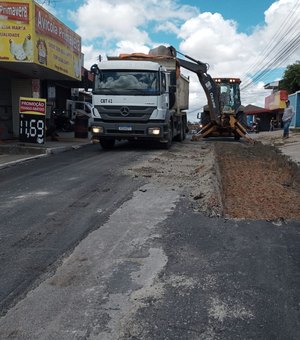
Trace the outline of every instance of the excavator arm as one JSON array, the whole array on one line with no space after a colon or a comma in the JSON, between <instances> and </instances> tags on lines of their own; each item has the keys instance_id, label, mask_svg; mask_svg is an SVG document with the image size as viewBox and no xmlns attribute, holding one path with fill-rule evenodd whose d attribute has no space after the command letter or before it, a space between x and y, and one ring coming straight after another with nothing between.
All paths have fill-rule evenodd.
<instances>
[{"instance_id":1,"label":"excavator arm","mask_svg":"<svg viewBox=\"0 0 300 340\"><path fill-rule=\"evenodd\" d=\"M221 114L221 110L219 97L220 95L220 91L218 86L213 79L207 72L207 65L190 57L185 55L185 57L190 59L194 61L194 63L188 61L180 58L176 58L181 66L188 70L193 72L197 74L199 81L203 88L207 98L210 111L211 122L218 124L220 123Z\"/></svg>"},{"instance_id":2,"label":"excavator arm","mask_svg":"<svg viewBox=\"0 0 300 340\"><path fill-rule=\"evenodd\" d=\"M224 122L224 118L222 112L223 108L221 107L220 92L220 87L208 73L208 65L187 55L183 54L179 52L171 45L169 48L171 56L175 57L181 67L183 67L188 70L197 74L200 83L203 88L207 98L210 114L210 123L205 126L197 135L200 134L204 137L209 135L214 131L222 129ZM231 114L228 121L228 125L233 132L234 132L235 136L243 137L250 142L254 142L248 135L246 130L240 122ZM177 53L180 54L190 61L183 59L177 57Z\"/></svg>"}]
</instances>

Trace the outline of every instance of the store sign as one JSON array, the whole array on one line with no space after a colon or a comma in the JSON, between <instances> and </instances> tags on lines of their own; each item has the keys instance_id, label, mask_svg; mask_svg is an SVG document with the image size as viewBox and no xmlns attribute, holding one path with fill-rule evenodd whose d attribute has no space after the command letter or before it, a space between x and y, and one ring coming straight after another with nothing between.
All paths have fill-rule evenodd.
<instances>
[{"instance_id":1,"label":"store sign","mask_svg":"<svg viewBox=\"0 0 300 340\"><path fill-rule=\"evenodd\" d=\"M273 93L265 98L265 108L271 110L280 109L284 109L286 106L285 102L288 98L288 94L287 91L283 90L281 90L274 93Z\"/></svg>"},{"instance_id":2,"label":"store sign","mask_svg":"<svg viewBox=\"0 0 300 340\"><path fill-rule=\"evenodd\" d=\"M1 2L0 5L0 15L3 19L10 20L16 20L20 22L23 22L28 23L29 21L29 5L28 3L16 2Z\"/></svg>"},{"instance_id":3,"label":"store sign","mask_svg":"<svg viewBox=\"0 0 300 340\"><path fill-rule=\"evenodd\" d=\"M19 138L21 142L35 143L40 144L44 144L45 140L45 127L46 105L46 99L36 98L30 98L20 97L19 106L20 119L19 134Z\"/></svg>"},{"instance_id":4,"label":"store sign","mask_svg":"<svg viewBox=\"0 0 300 340\"><path fill-rule=\"evenodd\" d=\"M40 6L35 3L35 23L36 49L36 63L52 69L56 71L77 79L81 81L81 37L78 35L63 24L52 15Z\"/></svg>"},{"instance_id":5,"label":"store sign","mask_svg":"<svg viewBox=\"0 0 300 340\"><path fill-rule=\"evenodd\" d=\"M64 25L53 16L49 13L39 6L35 6L35 32L47 36L67 46L70 50L78 55L81 53L81 38L74 32Z\"/></svg>"},{"instance_id":6,"label":"store sign","mask_svg":"<svg viewBox=\"0 0 300 340\"><path fill-rule=\"evenodd\" d=\"M34 56L33 29L32 20L32 2L28 1L0 1L0 41L1 39L0 48L0 61L15 62L34 62Z\"/></svg>"},{"instance_id":7,"label":"store sign","mask_svg":"<svg viewBox=\"0 0 300 340\"><path fill-rule=\"evenodd\" d=\"M82 55L81 52L81 37L65 25L42 7L32 0L10 0L0 1L0 61L9 62L20 62L24 63L28 62L37 64L55 71L77 80L81 80Z\"/></svg>"}]
</instances>

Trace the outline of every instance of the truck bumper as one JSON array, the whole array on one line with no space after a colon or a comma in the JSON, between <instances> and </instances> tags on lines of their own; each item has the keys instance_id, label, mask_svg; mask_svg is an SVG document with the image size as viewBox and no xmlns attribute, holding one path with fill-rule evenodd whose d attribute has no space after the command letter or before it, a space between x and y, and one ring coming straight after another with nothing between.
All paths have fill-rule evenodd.
<instances>
[{"instance_id":1,"label":"truck bumper","mask_svg":"<svg viewBox=\"0 0 300 340\"><path fill-rule=\"evenodd\" d=\"M115 123L93 122L91 129L92 137L93 142L97 142L101 139L131 140L148 140L163 141L167 140L168 134L168 124L163 122L139 123Z\"/></svg>"}]
</instances>

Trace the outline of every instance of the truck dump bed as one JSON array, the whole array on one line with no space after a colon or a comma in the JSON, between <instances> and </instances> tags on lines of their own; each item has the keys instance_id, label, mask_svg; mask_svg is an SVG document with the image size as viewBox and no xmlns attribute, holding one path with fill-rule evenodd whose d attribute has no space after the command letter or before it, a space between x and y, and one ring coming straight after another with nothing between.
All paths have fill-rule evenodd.
<instances>
[{"instance_id":1,"label":"truck dump bed","mask_svg":"<svg viewBox=\"0 0 300 340\"><path fill-rule=\"evenodd\" d=\"M177 61L174 57L166 55L157 55L138 53L134 53L132 54L121 54L118 56L107 57L108 60L112 60L147 61L155 62L164 67L167 71L176 73L176 94L175 105L172 107L179 113L183 110L187 110L189 107L189 78L185 77L180 71L180 67Z\"/></svg>"}]
</instances>

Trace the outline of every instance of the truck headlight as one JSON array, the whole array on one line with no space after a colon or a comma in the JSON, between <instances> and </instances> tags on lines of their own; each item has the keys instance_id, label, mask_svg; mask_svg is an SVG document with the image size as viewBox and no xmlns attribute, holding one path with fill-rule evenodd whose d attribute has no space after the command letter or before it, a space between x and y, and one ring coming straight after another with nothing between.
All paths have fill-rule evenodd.
<instances>
[{"instance_id":1,"label":"truck headlight","mask_svg":"<svg viewBox=\"0 0 300 340\"><path fill-rule=\"evenodd\" d=\"M103 127L93 126L92 129L92 133L95 134L99 134L103 133Z\"/></svg>"},{"instance_id":2,"label":"truck headlight","mask_svg":"<svg viewBox=\"0 0 300 340\"><path fill-rule=\"evenodd\" d=\"M154 128L149 128L148 130L148 134L151 135L160 135L161 129L158 127L152 127Z\"/></svg>"}]
</instances>

